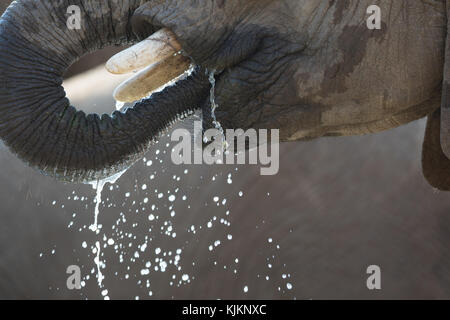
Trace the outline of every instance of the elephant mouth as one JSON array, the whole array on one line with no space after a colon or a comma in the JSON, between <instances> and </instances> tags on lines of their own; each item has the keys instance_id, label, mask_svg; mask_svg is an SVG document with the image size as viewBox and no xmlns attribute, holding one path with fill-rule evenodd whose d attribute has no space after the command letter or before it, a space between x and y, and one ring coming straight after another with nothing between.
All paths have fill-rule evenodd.
<instances>
[{"instance_id":1,"label":"elephant mouth","mask_svg":"<svg viewBox=\"0 0 450 320\"><path fill-rule=\"evenodd\" d=\"M106 69L112 74L125 74L134 73L131 77L118 86L113 93L114 99L120 103L131 103L148 97L156 91L160 91L169 85L177 83L180 80L187 77L195 69L191 59L186 55L173 32L166 28L163 28L156 32L146 39L131 47L113 56L106 64Z\"/></svg>"}]
</instances>

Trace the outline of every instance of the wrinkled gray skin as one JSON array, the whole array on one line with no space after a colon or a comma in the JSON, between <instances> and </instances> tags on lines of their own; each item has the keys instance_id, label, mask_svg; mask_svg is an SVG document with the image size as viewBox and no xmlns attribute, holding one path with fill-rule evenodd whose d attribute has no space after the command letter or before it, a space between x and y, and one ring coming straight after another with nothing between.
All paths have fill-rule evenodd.
<instances>
[{"instance_id":1,"label":"wrinkled gray skin","mask_svg":"<svg viewBox=\"0 0 450 320\"><path fill-rule=\"evenodd\" d=\"M365 134L389 129L431 114L424 145L423 164L424 173L432 185L441 189L450 189L450 175L441 172L450 167L450 161L444 153L450 154L449 66L443 64L450 59L450 49L445 50L450 6L449 0L350 1L316 0L282 0L149 1L127 0L39 1L24 0L14 3L3 15L0 26L0 137L20 158L48 174L70 181L88 181L108 176L129 166L136 161L167 126L185 112L202 107L206 126L211 122L208 102L209 82L204 69L217 70L216 100L220 107L216 116L225 128L278 128L283 142L329 136ZM62 76L67 67L85 53L113 44L135 43L163 26L173 30L185 51L198 67L191 77L136 105L124 114L117 112L110 116L85 115L69 105L62 87ZM374 3L381 7L383 17L382 30L369 30L366 26L366 8ZM67 6L78 3L82 8L83 30L67 30Z\"/></svg>"}]
</instances>

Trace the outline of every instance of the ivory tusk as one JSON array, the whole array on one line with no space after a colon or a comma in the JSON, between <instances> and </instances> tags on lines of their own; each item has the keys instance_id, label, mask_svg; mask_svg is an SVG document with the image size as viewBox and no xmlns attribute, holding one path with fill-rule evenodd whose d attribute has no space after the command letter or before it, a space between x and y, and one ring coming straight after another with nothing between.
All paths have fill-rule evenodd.
<instances>
[{"instance_id":1,"label":"ivory tusk","mask_svg":"<svg viewBox=\"0 0 450 320\"><path fill-rule=\"evenodd\" d=\"M115 99L120 102L131 102L139 100L149 95L150 93L163 86L167 83L181 75L189 69L191 63L190 59L180 54L171 56L160 62L150 66L141 71L131 78L127 80L117 87L113 94Z\"/></svg>"},{"instance_id":2,"label":"ivory tusk","mask_svg":"<svg viewBox=\"0 0 450 320\"><path fill-rule=\"evenodd\" d=\"M139 43L113 56L106 64L106 68L110 73L117 74L122 74L129 73L159 62L173 55L181 50L181 46L177 40L175 34L167 28L163 28Z\"/></svg>"}]
</instances>

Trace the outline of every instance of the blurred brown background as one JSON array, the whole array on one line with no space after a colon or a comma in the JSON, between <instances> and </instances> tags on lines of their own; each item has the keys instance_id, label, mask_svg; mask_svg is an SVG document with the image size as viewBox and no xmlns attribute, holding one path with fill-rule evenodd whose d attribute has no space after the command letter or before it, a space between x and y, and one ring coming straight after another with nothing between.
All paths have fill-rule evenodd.
<instances>
[{"instance_id":1,"label":"blurred brown background","mask_svg":"<svg viewBox=\"0 0 450 320\"><path fill-rule=\"evenodd\" d=\"M260 176L258 166L209 166L174 166L170 160L171 141L166 137L145 156L152 164L141 161L125 173L115 186L105 186L99 219L103 227L98 237L86 228L93 222L95 192L90 186L64 184L42 175L22 163L0 144L0 298L101 299L105 287L110 298L221 299L233 298L318 299L324 298L351 299L407 298L450 299L450 195L432 190L421 175L420 156L425 122L421 120L391 131L369 136L315 140L311 142L282 144L280 150L280 173L275 176ZM67 80L65 86L74 105L92 112L109 112L115 109L111 91L123 78L107 75L101 66ZM366 267L372 264L380 265L382 273L382 291L369 291L366 286ZM106 262L104 288L98 288L92 247L98 240L102 245L101 260ZM70 291L66 286L68 265L80 265L85 282L83 289ZM72 71L90 69L113 54L107 50L98 56L88 56ZM180 260L175 264L176 249L181 249ZM161 272L161 260L168 264L165 272ZM177 197L173 203L168 198L172 193ZM189 281L182 280L184 274L189 275ZM109 239L114 239L114 245L107 245ZM232 184L227 183L231 172Z\"/></svg>"}]
</instances>

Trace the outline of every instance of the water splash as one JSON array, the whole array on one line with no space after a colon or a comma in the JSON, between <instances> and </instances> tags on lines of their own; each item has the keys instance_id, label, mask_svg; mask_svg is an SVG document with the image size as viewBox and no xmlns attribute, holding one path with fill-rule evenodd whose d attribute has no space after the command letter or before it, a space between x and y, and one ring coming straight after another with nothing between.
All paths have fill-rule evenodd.
<instances>
[{"instance_id":1,"label":"water splash","mask_svg":"<svg viewBox=\"0 0 450 320\"><path fill-rule=\"evenodd\" d=\"M155 277L167 279L169 286L180 287L196 281L194 273L199 261L185 261L183 249L196 244L197 235L204 233L216 233L215 228L229 228L231 224L230 215L230 200L237 198L237 190L211 194L207 209L212 210L210 219L199 224L190 226L187 231L177 230L178 210L191 209L190 194L196 192L192 185L199 186L208 181L224 186L235 184L233 172L201 176L195 183L184 178L191 171L187 169L171 170L166 168L160 171L156 170L155 165L163 162L169 158L172 145L168 143L164 146L160 143L161 148L149 154L136 166L142 174L137 175L134 186L122 191L123 202L110 201L107 197L108 190L119 189L119 185L107 186L106 182L114 183L120 176L90 183L96 189L95 212L97 217L91 228L89 223L78 230L90 232L95 231L96 236L90 243L82 242L81 247L85 249L90 248L91 258L95 263L89 274L84 277L83 281L93 280L100 289L102 299L109 299L113 293L107 287L106 278L128 281L136 279L136 284L141 288L145 287L149 297L156 292L151 279ZM207 252L219 252L225 244L236 239L230 232L226 232L223 237L214 238L206 247ZM99 211L111 206L121 211L111 228L99 215ZM164 191L157 184L155 189L152 182L157 178L163 180L174 180ZM161 243L160 247L156 247L159 237L167 237L175 240L168 245ZM119 272L105 274L111 263L121 265ZM223 265L224 270L237 274L239 266ZM138 230L148 230L148 232L137 232L138 224L147 224ZM116 254L110 258L105 256L112 250ZM178 242L179 238L187 237L187 241L182 243ZM86 209L92 212L92 207L86 203ZM77 201L79 197L75 194L70 197ZM137 273L133 274L134 267L138 267ZM217 266L218 262L214 260L214 265ZM176 252L172 244L176 245Z\"/></svg>"}]
</instances>

